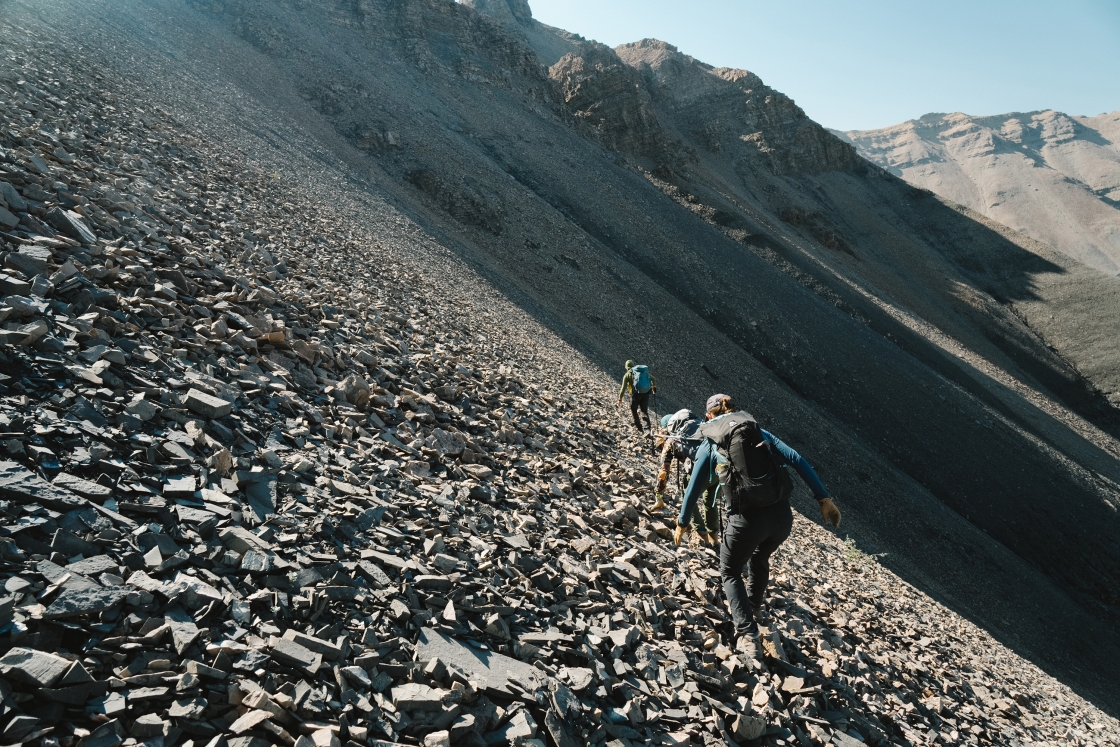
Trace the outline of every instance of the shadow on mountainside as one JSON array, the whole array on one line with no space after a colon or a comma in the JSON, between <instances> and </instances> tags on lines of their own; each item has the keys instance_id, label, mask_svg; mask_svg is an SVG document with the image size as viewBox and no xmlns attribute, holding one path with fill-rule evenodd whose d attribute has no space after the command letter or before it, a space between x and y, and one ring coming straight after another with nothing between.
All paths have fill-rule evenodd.
<instances>
[{"instance_id":1,"label":"shadow on mountainside","mask_svg":"<svg viewBox=\"0 0 1120 747\"><path fill-rule=\"evenodd\" d=\"M599 257L561 255L568 266L534 272L532 251L520 252L493 246L490 237L467 237L433 213L408 206L415 198L401 195L402 209L456 246L514 299L609 371L637 348L664 365L675 357L692 361L682 376L697 378L707 387L743 391L729 351L697 353L698 337L720 332L800 394L841 419L847 427L953 508L1101 612L1097 599L1110 603L1115 551L1107 529L1099 534L1091 529L1115 522L1115 512L1098 491L1112 494L1110 486L1091 486L1061 468L1039 469L1037 435L1064 430L1080 458L1107 462L1102 468L1116 476L1116 460L1012 391L1001 392L1011 407L959 372L959 364L941 366L1012 418L1011 426L995 422L986 407L950 388L940 399L961 400L947 406L931 398L944 381L908 386L877 365L849 377L815 376L784 350L778 339L791 329L803 333L815 325L787 318L760 338L756 323L734 306L760 294L747 283L733 293L725 292L734 277L755 278L763 271L687 214L678 214L646 190L634 174L608 168L579 183L557 180L517 138L489 137L481 159L533 193L588 238ZM944 566L945 553L915 576L918 567L931 562L928 546L952 533L938 532L935 522L924 523L926 532L913 537L899 530L897 521L874 533L873 541L907 558L897 568L932 593L998 632L1014 603L1003 594L992 590L985 610L964 590L974 588L967 580L948 590L943 579L927 575L930 567ZM1008 632L1020 649L1059 671L1066 671L1065 653L1054 651L1049 642L1061 629L1039 635ZM688 236L687 243L649 241L618 227L657 214L661 222L690 224L666 234ZM648 283L634 280L633 269L691 313L696 326L681 335L666 326L663 319L682 310L660 308ZM1062 269L1011 244L1024 279L1018 286L1021 297L1030 297L1030 274ZM948 576L975 569L974 555L989 556L966 541L955 546L956 567ZM632 218L602 210L595 197L625 192L631 202ZM610 282L588 277L587 268L609 255L622 262L602 271ZM588 307L599 281L605 294L618 301L600 312ZM929 359L945 359L945 353L917 336L912 344ZM1105 546L1100 556L1069 557L1087 541ZM980 232L986 229L949 210L944 219ZM851 349L839 345L823 360L850 362ZM585 294L550 283L559 269ZM1014 564L996 554L985 559L1012 576ZM887 361L898 354L897 344L872 343ZM1021 524L1021 511L1043 517L1034 528ZM1040 363L1039 370L1062 382L1053 361ZM609 321L621 310L632 322L620 328ZM991 454L1010 455L1000 469L992 469ZM667 403L695 406L697 399L667 398ZM1055 504L1055 495L1070 496L1070 505ZM866 486L850 483L842 487L853 493ZM884 428L882 409L895 421ZM797 419L772 410L775 419ZM860 507L872 511L883 510L869 502ZM1103 635L1096 636L1102 647L1111 648ZM688 250L701 243L704 253ZM776 291L760 283L764 294ZM634 310L633 295L642 297ZM528 249L543 243L531 239ZM817 339L823 348L832 341Z\"/></svg>"},{"instance_id":2,"label":"shadow on mountainside","mask_svg":"<svg viewBox=\"0 0 1120 747\"><path fill-rule=\"evenodd\" d=\"M925 198L921 207L921 225L928 233L931 245L959 268L973 283L975 288L1011 309L1021 301L1047 302L1044 282L1056 276L1112 287L1113 291L1120 286L1120 280L1084 266L1072 266L1072 261L1060 264L1026 250L1009 240L1002 234L936 199ZM1030 325L1029 320L1023 320L1026 330L1010 330L1003 326L986 328L983 333L1025 373L1064 405L1113 437L1120 438L1120 413L1108 400L1100 389L1094 386L1080 374L1073 363L1052 349ZM1115 320L1084 318L1081 323L1115 327ZM959 237L948 241L950 232L956 232Z\"/></svg>"},{"instance_id":3,"label":"shadow on mountainside","mask_svg":"<svg viewBox=\"0 0 1120 747\"><path fill-rule=\"evenodd\" d=\"M419 208L404 194L396 204L449 247L453 247L509 297L611 374L637 347L655 367L662 385L664 411L697 406L713 389L731 392L816 463L849 512L849 532L871 551L888 553L882 562L917 587L984 627L1005 643L1106 708L1113 707L1104 694L1116 685L1112 665L1089 664L1079 672L1071 654L1090 639L1103 660L1120 663L1120 653L1108 636L1110 613L1098 599L1112 605L1109 557L1071 559L1085 543L1110 543L1109 530L1096 530L1115 521L1114 509L1071 474L1034 465L1038 431L1057 441L1056 431L1077 444L1079 459L1104 462L1115 475L1116 459L1011 390L979 373L986 383L977 382L930 342L916 335L901 347L917 358L926 357L974 391L971 398L936 377L931 366L906 366L924 385L884 384L879 396L845 396L844 383L802 374L791 360L742 332L751 325L729 323L730 311L716 307L704 293L689 294L696 285L659 261L651 261L608 227L594 222L577 201L549 200L550 205L592 238L595 247L620 257L609 273L617 308L625 308L636 329L657 318L659 328L631 335L603 324L608 320L577 301L549 298L532 287L533 280L470 240L432 209ZM570 283L584 283L586 259L568 256L552 273L564 271ZM909 424L885 429L876 411L883 406ZM877 341L886 359L899 355L899 344ZM1094 612L1095 620L1072 609L1071 594ZM921 496L933 494L956 513L939 510ZM629 306L629 293L646 299L640 311ZM1033 576L1021 566L1024 559L1048 578ZM688 320L684 327L660 321L670 316ZM798 508L813 518L812 504L802 499ZM681 383L690 380L700 388L680 393ZM518 170L519 183L541 187ZM760 368L768 369L774 380L762 384ZM823 360L843 359L845 351L837 349ZM660 302L652 300L660 291L673 298ZM744 388L742 371L750 371L751 382ZM992 455L1009 457L993 468ZM936 396L928 415L917 415ZM992 543L990 534L1018 556ZM809 402L827 416L811 415Z\"/></svg>"},{"instance_id":4,"label":"shadow on mountainside","mask_svg":"<svg viewBox=\"0 0 1120 747\"><path fill-rule=\"evenodd\" d=\"M883 301L910 312L975 353L976 359L998 368L1034 390L1047 395L1114 438L1120 436L1120 412L1053 345L1066 347L1053 335L1045 339L1018 310L1024 301L1040 307L1054 301L1053 285L1079 283L1088 296L1120 293L1120 281L1058 255L1049 258L1024 249L986 222L896 179L848 177L870 185L868 196L891 221L910 225L921 241L915 245L927 255L920 263L912 259L899 260L894 250L883 251L879 241L867 236L850 251L857 261L848 263L847 286L860 284L862 293L853 296L831 272L822 272L821 263L807 260L804 253L781 248L780 241L767 244L837 294L875 329L960 386L1013 419L1034 418L1039 408L1007 410L986 386L977 388L976 366L937 345L937 338L883 310ZM1117 325L1107 314L1082 314L1077 318L1080 331L1097 326L1101 337ZM853 234L858 230L836 205L828 206L837 232ZM1052 439L1050 427L1035 430L1040 438ZM868 298L877 291L880 297L869 302ZM1067 426L1051 422L1063 431Z\"/></svg>"},{"instance_id":5,"label":"shadow on mountainside","mask_svg":"<svg viewBox=\"0 0 1120 747\"><path fill-rule=\"evenodd\" d=\"M507 296L614 377L628 356L650 363L662 386L664 405L698 408L714 388L731 394L813 462L847 511L845 530L901 577L970 619L1113 715L1119 715L1120 651L1111 638L1120 579L1120 526L1115 507L1120 468L1115 457L1002 383L962 373L967 365L882 310L878 284L895 283L906 294L907 258L891 235L927 230L901 212L914 195L891 194L888 217L865 205L867 222L830 269L806 254L806 238L762 210L769 207L754 197L751 214L783 259L802 268L859 313L854 315L667 196L619 157L579 134L564 117L547 112L547 81L500 32L455 6L433 19L426 5L372 6L371 17L346 15L347 26L277 8L271 35L257 16L202 16L176 5L155 2L124 18L109 6L94 4L111 21L102 33L161 63L145 68L161 82L151 92L184 116L212 116L210 128L241 127L234 141L265 163L283 164L297 175L310 161L339 172L341 187L324 197L362 208L363 192L383 196ZM1010 299L1030 298L1037 276L1064 271L991 237L978 257L967 249L987 229L954 211L931 206L923 212L948 235L938 250ZM992 326L971 332L1012 358L1026 356L1030 365L1014 363L1060 399L1065 375L1054 362L1030 358L1036 342L1017 350ZM886 268L866 284L852 267L873 262ZM130 65L105 46L102 63L123 74ZM880 180L865 192L898 189ZM798 507L811 517L811 505L799 494ZM255 42L241 44L225 24ZM439 54L422 54L426 38ZM929 292L911 276L916 295Z\"/></svg>"},{"instance_id":6,"label":"shadow on mountainside","mask_svg":"<svg viewBox=\"0 0 1120 747\"><path fill-rule=\"evenodd\" d=\"M946 203L923 190L915 190L916 198L896 209L902 220L922 231L927 246L959 269L959 279L999 303L998 315L955 292L948 278L931 278L943 288L942 296L957 316L965 316L997 348L1024 374L1031 383L1115 438L1120 435L1120 413L1105 394L1120 389L1120 375L1116 361L1120 343L1115 317L1109 311L1120 297L1120 280L1073 260L962 207Z\"/></svg>"}]
</instances>

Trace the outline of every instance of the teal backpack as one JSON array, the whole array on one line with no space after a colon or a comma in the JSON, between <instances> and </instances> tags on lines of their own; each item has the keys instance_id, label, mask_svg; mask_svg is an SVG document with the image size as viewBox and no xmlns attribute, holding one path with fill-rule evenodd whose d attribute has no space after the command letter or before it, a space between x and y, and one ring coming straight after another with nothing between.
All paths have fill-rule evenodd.
<instances>
[{"instance_id":1,"label":"teal backpack","mask_svg":"<svg viewBox=\"0 0 1120 747\"><path fill-rule=\"evenodd\" d=\"M644 365L637 365L630 369L632 387L634 392L638 394L643 394L651 391L652 385L652 381L648 371L648 366Z\"/></svg>"}]
</instances>

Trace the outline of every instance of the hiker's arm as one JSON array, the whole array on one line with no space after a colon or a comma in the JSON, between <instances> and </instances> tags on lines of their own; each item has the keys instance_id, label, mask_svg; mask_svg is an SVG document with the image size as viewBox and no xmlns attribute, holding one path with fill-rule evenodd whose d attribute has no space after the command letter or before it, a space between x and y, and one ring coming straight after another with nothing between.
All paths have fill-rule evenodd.
<instances>
[{"instance_id":1,"label":"hiker's arm","mask_svg":"<svg viewBox=\"0 0 1120 747\"><path fill-rule=\"evenodd\" d=\"M631 383L631 373L628 371L624 376L622 380L622 385L618 397L620 402L626 392L628 387Z\"/></svg>"},{"instance_id":2,"label":"hiker's arm","mask_svg":"<svg viewBox=\"0 0 1120 747\"><path fill-rule=\"evenodd\" d=\"M678 519L678 526L687 526L699 496L707 486L710 473L710 461L712 457L710 442L706 441L698 450L688 485L686 489Z\"/></svg>"},{"instance_id":3,"label":"hiker's arm","mask_svg":"<svg viewBox=\"0 0 1120 747\"><path fill-rule=\"evenodd\" d=\"M815 498L819 501L829 497L827 490L807 460L777 437L765 430L761 430L762 437L779 451L789 464L793 466L803 480L813 493Z\"/></svg>"},{"instance_id":4,"label":"hiker's arm","mask_svg":"<svg viewBox=\"0 0 1120 747\"><path fill-rule=\"evenodd\" d=\"M651 386L652 392L656 393L657 384L656 383L656 379L652 376L654 375L650 374Z\"/></svg>"}]
</instances>

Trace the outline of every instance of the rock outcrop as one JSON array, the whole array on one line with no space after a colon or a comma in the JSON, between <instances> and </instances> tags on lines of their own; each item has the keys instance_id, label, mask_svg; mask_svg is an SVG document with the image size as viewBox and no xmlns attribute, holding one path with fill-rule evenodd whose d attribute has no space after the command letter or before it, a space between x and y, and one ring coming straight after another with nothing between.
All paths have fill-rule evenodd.
<instances>
[{"instance_id":1,"label":"rock outcrop","mask_svg":"<svg viewBox=\"0 0 1120 747\"><path fill-rule=\"evenodd\" d=\"M650 157L672 149L678 157L691 150L706 151L732 163L744 158L762 162L776 175L859 169L862 163L853 148L808 118L790 98L767 87L756 75L742 70L714 68L679 52L675 47L659 40L647 39L612 50L594 42L586 43L550 67L549 76L559 85L563 99L581 119L592 123L608 147L638 157Z\"/></svg>"},{"instance_id":2,"label":"rock outcrop","mask_svg":"<svg viewBox=\"0 0 1120 747\"><path fill-rule=\"evenodd\" d=\"M563 101L580 121L588 125L606 147L630 155L656 158L666 156L671 145L655 115L650 95L639 72L622 61L613 49L601 44L587 41L577 52L567 54L549 69L549 77L557 83Z\"/></svg>"},{"instance_id":3,"label":"rock outcrop","mask_svg":"<svg viewBox=\"0 0 1120 747\"><path fill-rule=\"evenodd\" d=\"M515 26L529 26L532 20L532 12L527 0L465 0L463 4L474 9L480 13L496 19L508 25Z\"/></svg>"},{"instance_id":4,"label":"rock outcrop","mask_svg":"<svg viewBox=\"0 0 1120 747\"><path fill-rule=\"evenodd\" d=\"M729 162L737 161L744 152L759 157L777 174L818 174L830 171L858 169L861 164L853 149L807 117L789 97L766 86L756 75L744 70L712 67L681 53L674 46L658 40L647 39L618 47L615 51L621 60L641 73L648 84L658 114L686 144L714 154Z\"/></svg>"}]
</instances>

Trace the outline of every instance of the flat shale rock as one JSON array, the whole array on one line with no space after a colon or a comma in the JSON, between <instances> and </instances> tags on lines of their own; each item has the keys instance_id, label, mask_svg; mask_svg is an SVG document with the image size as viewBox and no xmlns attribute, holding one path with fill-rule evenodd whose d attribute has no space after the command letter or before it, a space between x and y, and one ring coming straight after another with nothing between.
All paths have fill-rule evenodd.
<instances>
[{"instance_id":1,"label":"flat shale rock","mask_svg":"<svg viewBox=\"0 0 1120 747\"><path fill-rule=\"evenodd\" d=\"M406 711L437 711L442 710L442 693L426 685L415 683L408 683L392 689L392 702L398 709Z\"/></svg>"},{"instance_id":2,"label":"flat shale rock","mask_svg":"<svg viewBox=\"0 0 1120 747\"><path fill-rule=\"evenodd\" d=\"M52 485L56 487L85 497L101 503L112 495L112 488L98 483L87 480L65 473L61 473L52 480Z\"/></svg>"},{"instance_id":3,"label":"flat shale rock","mask_svg":"<svg viewBox=\"0 0 1120 747\"><path fill-rule=\"evenodd\" d=\"M52 687L72 665L71 661L49 653L16 646L8 651L0 660L0 671L6 676L42 688Z\"/></svg>"},{"instance_id":4,"label":"flat shale rock","mask_svg":"<svg viewBox=\"0 0 1120 747\"><path fill-rule=\"evenodd\" d=\"M68 573L90 576L94 576L109 571L117 572L118 568L118 563L111 557L104 555L98 555L93 557L80 560L69 564L64 568Z\"/></svg>"},{"instance_id":5,"label":"flat shale rock","mask_svg":"<svg viewBox=\"0 0 1120 747\"><path fill-rule=\"evenodd\" d=\"M86 501L67 490L53 485L16 462L0 461L0 497L20 503L39 503L57 510L69 510L86 505Z\"/></svg>"},{"instance_id":6,"label":"flat shale rock","mask_svg":"<svg viewBox=\"0 0 1120 747\"><path fill-rule=\"evenodd\" d=\"M292 641L285 639L279 639L271 650L271 656L276 660L281 663L303 671L312 676L318 672L323 660L322 655Z\"/></svg>"},{"instance_id":7,"label":"flat shale rock","mask_svg":"<svg viewBox=\"0 0 1120 747\"><path fill-rule=\"evenodd\" d=\"M187 394L184 404L192 411L210 419L223 418L231 413L233 407L232 403L220 398L192 388Z\"/></svg>"},{"instance_id":8,"label":"flat shale rock","mask_svg":"<svg viewBox=\"0 0 1120 747\"><path fill-rule=\"evenodd\" d=\"M122 602L129 593L128 589L113 587L103 588L92 587L80 589L64 589L43 613L43 617L48 620L61 619L103 612Z\"/></svg>"},{"instance_id":9,"label":"flat shale rock","mask_svg":"<svg viewBox=\"0 0 1120 747\"><path fill-rule=\"evenodd\" d=\"M436 659L461 672L484 688L504 693L510 693L509 684L511 680L531 686L534 690L544 686L545 677L541 671L520 661L498 653L465 645L438 631L423 628L419 634L416 654L418 662Z\"/></svg>"}]
</instances>

